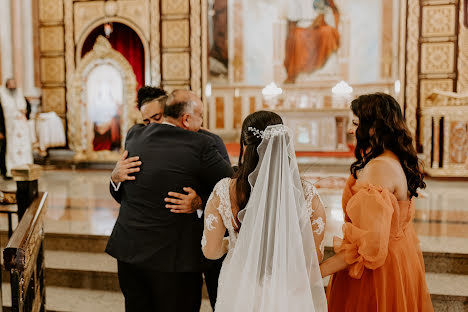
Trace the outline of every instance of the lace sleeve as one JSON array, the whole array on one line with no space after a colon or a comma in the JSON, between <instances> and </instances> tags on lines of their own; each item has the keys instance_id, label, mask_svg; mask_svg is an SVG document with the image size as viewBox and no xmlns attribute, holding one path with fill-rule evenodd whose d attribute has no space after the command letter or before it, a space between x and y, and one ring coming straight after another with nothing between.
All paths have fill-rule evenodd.
<instances>
[{"instance_id":1,"label":"lace sleeve","mask_svg":"<svg viewBox=\"0 0 468 312\"><path fill-rule=\"evenodd\" d=\"M324 253L324 245L323 243L325 231L326 219L325 207L321 198L316 188L310 183L306 181L302 181L302 184L305 198L310 217L318 259L320 263L323 259Z\"/></svg>"},{"instance_id":2,"label":"lace sleeve","mask_svg":"<svg viewBox=\"0 0 468 312\"><path fill-rule=\"evenodd\" d=\"M227 247L226 242L223 238L226 231L226 228L223 222L223 220L217 208L221 205L221 200L217 192L215 186L215 189L211 195L207 203L205 210L204 228L201 245L202 245L202 251L206 258L211 259L218 259L222 257L227 251Z\"/></svg>"}]
</instances>

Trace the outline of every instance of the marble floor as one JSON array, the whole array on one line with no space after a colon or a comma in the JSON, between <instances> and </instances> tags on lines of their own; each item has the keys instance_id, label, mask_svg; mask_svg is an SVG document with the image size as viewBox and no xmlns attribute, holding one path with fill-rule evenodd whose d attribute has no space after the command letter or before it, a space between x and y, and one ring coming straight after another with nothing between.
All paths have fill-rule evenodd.
<instances>
[{"instance_id":1,"label":"marble floor","mask_svg":"<svg viewBox=\"0 0 468 312\"><path fill-rule=\"evenodd\" d=\"M92 236L105 241L110 234L119 211L119 206L111 197L108 189L110 170L44 170L39 185L40 190L49 192L48 208L45 223L46 234L62 234L80 237L87 240ZM436 180L427 178L427 187L415 201L416 211L414 222L421 244L422 250L427 253L448 254L459 254L468 257L468 181L448 180ZM343 222L343 214L341 206L341 194L348 175L347 165L337 165L333 166L301 166L303 177L317 186L327 208L326 246L331 247L334 235L341 236L341 229ZM52 285L47 291L48 307L60 311L121 311L123 304L123 297L119 291L104 292L100 295L99 291L93 290L65 288ZM115 260L102 253L70 252L70 248L65 251L57 250L45 251L49 254L46 264L51 270L61 270L65 272L96 272L103 271L116 274ZM457 293L445 287L441 290L437 288L446 284L441 279L453 280L462 278L462 281L451 284L468 299L468 279L466 275L436 274L430 272L426 275L432 293L448 294ZM16 190L15 182L0 180L0 190ZM103 298L102 305L92 306L92 300L80 299L89 297L87 291L94 292L92 296ZM7 217L0 214L0 230L7 230ZM205 298L202 312L211 311ZM60 300L60 298L76 297L76 301ZM114 275L113 284L118 282ZM107 304L107 309L101 308ZM3 246L7 242L0 242Z\"/></svg>"}]
</instances>

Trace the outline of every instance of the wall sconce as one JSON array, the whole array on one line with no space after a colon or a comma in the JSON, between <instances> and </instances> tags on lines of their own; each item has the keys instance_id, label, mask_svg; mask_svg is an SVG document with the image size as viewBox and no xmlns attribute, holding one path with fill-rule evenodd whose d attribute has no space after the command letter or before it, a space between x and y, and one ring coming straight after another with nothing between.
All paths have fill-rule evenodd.
<instances>
[{"instance_id":1,"label":"wall sconce","mask_svg":"<svg viewBox=\"0 0 468 312\"><path fill-rule=\"evenodd\" d=\"M212 87L211 83L207 83L205 89L205 95L207 98L211 97L212 93Z\"/></svg>"},{"instance_id":2,"label":"wall sconce","mask_svg":"<svg viewBox=\"0 0 468 312\"><path fill-rule=\"evenodd\" d=\"M332 93L336 95L348 95L352 93L353 92L353 88L350 86L344 81L341 81L335 85L332 89Z\"/></svg>"},{"instance_id":3,"label":"wall sconce","mask_svg":"<svg viewBox=\"0 0 468 312\"><path fill-rule=\"evenodd\" d=\"M262 94L266 100L271 99L280 95L283 93L283 90L277 86L274 82L272 82L266 86L262 89Z\"/></svg>"},{"instance_id":4,"label":"wall sconce","mask_svg":"<svg viewBox=\"0 0 468 312\"><path fill-rule=\"evenodd\" d=\"M396 80L394 84L394 88L395 94L399 94L401 90L401 84L400 80Z\"/></svg>"}]
</instances>

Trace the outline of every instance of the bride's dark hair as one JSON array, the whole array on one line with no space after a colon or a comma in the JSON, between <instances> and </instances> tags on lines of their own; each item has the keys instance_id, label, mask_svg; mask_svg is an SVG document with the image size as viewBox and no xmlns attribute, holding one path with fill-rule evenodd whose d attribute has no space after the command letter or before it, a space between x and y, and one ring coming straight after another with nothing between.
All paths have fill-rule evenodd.
<instances>
[{"instance_id":1,"label":"bride's dark hair","mask_svg":"<svg viewBox=\"0 0 468 312\"><path fill-rule=\"evenodd\" d=\"M408 191L411 197L418 197L417 188L424 188L426 186L423 180L422 166L418 159L411 134L407 126L399 104L392 96L382 93L363 95L352 101L351 108L353 112L359 119L359 123L356 133L357 144L355 151L355 155L357 159L351 166L351 173L357 179L357 172L365 167L367 163L381 154L386 150L393 152L399 159L407 179Z\"/></svg>"},{"instance_id":2,"label":"bride's dark hair","mask_svg":"<svg viewBox=\"0 0 468 312\"><path fill-rule=\"evenodd\" d=\"M257 111L247 116L242 125L240 141L240 153L238 165L239 168L234 177L236 180L236 202L239 209L240 210L244 209L250 197L251 187L248 180L248 176L255 170L259 160L259 156L257 152L257 148L263 139L256 136L254 132L250 131L249 126L263 132L269 125L283 124L281 117L276 113L268 111Z\"/></svg>"}]
</instances>

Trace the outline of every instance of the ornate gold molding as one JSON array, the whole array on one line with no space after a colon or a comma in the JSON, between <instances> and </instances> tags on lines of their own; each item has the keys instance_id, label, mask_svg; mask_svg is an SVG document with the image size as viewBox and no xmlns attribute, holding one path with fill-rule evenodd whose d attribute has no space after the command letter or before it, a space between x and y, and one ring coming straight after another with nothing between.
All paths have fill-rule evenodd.
<instances>
[{"instance_id":1,"label":"ornate gold molding","mask_svg":"<svg viewBox=\"0 0 468 312\"><path fill-rule=\"evenodd\" d=\"M405 116L410 131L415 137L417 126L417 115L416 115L418 104L418 86L419 82L418 75L419 49L418 45L419 41L419 29L420 7L419 0L408 0L408 5L406 29L407 38L406 55L406 66L405 107Z\"/></svg>"},{"instance_id":2,"label":"ornate gold molding","mask_svg":"<svg viewBox=\"0 0 468 312\"><path fill-rule=\"evenodd\" d=\"M191 67L190 80L191 90L199 96L203 95L202 94L202 90L201 81L202 77L201 66L202 68L201 59L201 0L190 0L190 19L191 31L190 35L191 59L190 63Z\"/></svg>"},{"instance_id":3,"label":"ornate gold molding","mask_svg":"<svg viewBox=\"0 0 468 312\"><path fill-rule=\"evenodd\" d=\"M104 37L100 36L96 41L92 51L86 54L78 66L74 74L71 85L72 87L70 94L71 100L68 106L68 130L69 144L71 149L75 151L75 160L79 161L100 160L116 160L119 156L118 152L104 151L94 152L92 146L92 142L89 136L89 131L83 132L83 125L90 125L87 114L87 104L83 100L82 92L84 91L85 80L89 72L96 66L103 64L108 64L113 66L121 73L124 84L123 112L121 122L121 135L123 139L130 127L136 122L138 115L135 107L136 95L136 79L131 66L125 58L118 52L113 49L108 41ZM122 140L122 149L124 145L124 140Z\"/></svg>"},{"instance_id":4,"label":"ornate gold molding","mask_svg":"<svg viewBox=\"0 0 468 312\"><path fill-rule=\"evenodd\" d=\"M468 20L468 16L465 17L464 14L467 9L465 6L467 3L467 1L460 1L461 6L460 9L460 21L459 25L458 50L458 71L457 92L468 92L468 27L464 23L464 19L467 18Z\"/></svg>"},{"instance_id":5,"label":"ornate gold molding","mask_svg":"<svg viewBox=\"0 0 468 312\"><path fill-rule=\"evenodd\" d=\"M161 75L160 52L160 28L159 30L160 21L159 0L151 0L151 7L150 24L151 28L150 37L150 62L151 80L153 85L160 86L161 84Z\"/></svg>"}]
</instances>

